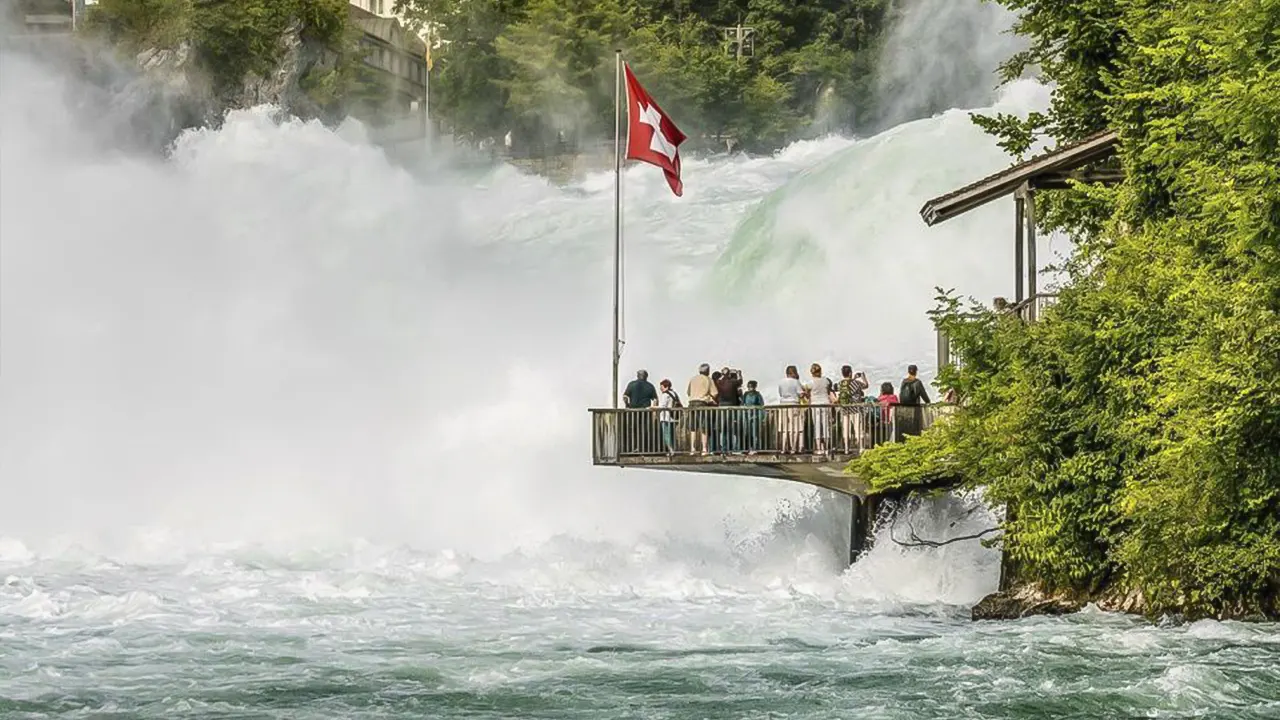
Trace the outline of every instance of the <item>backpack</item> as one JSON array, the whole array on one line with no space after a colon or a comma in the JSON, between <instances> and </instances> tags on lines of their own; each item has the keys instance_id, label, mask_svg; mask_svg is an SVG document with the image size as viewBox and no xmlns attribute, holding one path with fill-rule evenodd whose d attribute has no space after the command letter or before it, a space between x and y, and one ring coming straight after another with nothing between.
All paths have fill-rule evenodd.
<instances>
[{"instance_id":1,"label":"backpack","mask_svg":"<svg viewBox=\"0 0 1280 720\"><path fill-rule=\"evenodd\" d=\"M903 380L899 395L899 400L901 404L911 406L918 405L924 393L924 389L923 382L917 378Z\"/></svg>"},{"instance_id":2,"label":"backpack","mask_svg":"<svg viewBox=\"0 0 1280 720\"><path fill-rule=\"evenodd\" d=\"M856 379L850 378L844 378L839 382L838 391L838 403L842 405L849 405L863 402L865 397L862 385Z\"/></svg>"},{"instance_id":3,"label":"backpack","mask_svg":"<svg viewBox=\"0 0 1280 720\"><path fill-rule=\"evenodd\" d=\"M674 390L675 389L671 389L665 392L672 398L672 408L682 408L683 406L681 401L678 395Z\"/></svg>"}]
</instances>

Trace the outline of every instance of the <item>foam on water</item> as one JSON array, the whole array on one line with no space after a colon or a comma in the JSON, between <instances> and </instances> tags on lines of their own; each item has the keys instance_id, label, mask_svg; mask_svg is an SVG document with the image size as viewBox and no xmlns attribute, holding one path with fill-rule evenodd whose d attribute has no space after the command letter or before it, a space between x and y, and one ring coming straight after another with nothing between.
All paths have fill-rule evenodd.
<instances>
[{"instance_id":1,"label":"foam on water","mask_svg":"<svg viewBox=\"0 0 1280 720\"><path fill-rule=\"evenodd\" d=\"M41 555L80 551L132 561L185 556L215 543L278 548L341 546L353 537L492 562L539 553L629 556L638 542L660 549L662 563L688 553L738 574L749 555L776 578L798 569L831 577L839 571L845 509L803 488L738 479L626 474L589 467L586 406L606 403L612 187L606 174L563 190L503 168L467 183L442 171L422 179L390 164L354 122L336 130L281 118L270 107L232 113L222 128L182 135L167 160L122 154L88 131L63 101L81 88L15 57L4 62L3 138L4 188L0 471L13 489L0 509L0 528ZM772 157L688 161L686 198L673 200L659 175L639 166L628 171L628 363L682 381L702 359L737 363L768 385L781 365L853 353L846 326L824 322L804 333L778 332L809 316L824 289L795 302L793 289L762 287L751 302L733 307L706 299L706 278L745 211L805 168L883 141L830 138L796 144ZM972 170L971 155L990 163L990 141L966 132L940 174L948 178ZM809 507L776 540L779 500ZM878 359L887 369L906 362L908 343L885 342ZM1017 89L1001 108L1034 107L1042 97ZM956 133L954 116L922 121L936 133ZM734 547L748 537L765 548L751 555ZM869 241L862 255L897 252ZM905 324L904 311L884 309Z\"/></svg>"}]
</instances>

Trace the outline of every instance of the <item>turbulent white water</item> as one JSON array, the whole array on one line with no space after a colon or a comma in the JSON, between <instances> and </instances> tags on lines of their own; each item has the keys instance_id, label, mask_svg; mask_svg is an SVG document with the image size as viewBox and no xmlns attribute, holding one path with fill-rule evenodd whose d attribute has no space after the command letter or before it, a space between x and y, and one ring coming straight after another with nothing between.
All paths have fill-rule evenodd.
<instances>
[{"instance_id":1,"label":"turbulent white water","mask_svg":"<svg viewBox=\"0 0 1280 720\"><path fill-rule=\"evenodd\" d=\"M641 717L844 716L857 707L868 717L1036 716L1028 708L1130 713L1225 708L1263 718L1279 678L1262 664L1280 645L1269 631L1209 623L1168 631L1101 615L1007 627L964 623L965 607L995 586L996 554L972 542L927 551L896 546L883 528L873 553L845 571L848 505L822 492L760 480L597 469L590 466L587 406L607 404L612 178L596 176L565 190L501 167L478 179L444 169L420 178L390 164L354 124L338 130L275 118L268 107L232 114L222 129L184 134L166 161L116 150L111 117L75 113L80 88L9 54L0 63L0 631L0 716L245 717ZM931 230L915 214L924 199L1007 162L957 111L858 141L836 138L796 144L773 157L686 161L684 199L672 199L659 173L643 166L627 172L628 365L683 382L700 361L735 363L769 387L784 364L855 362L893 380L908 361L929 365L933 338L922 314L937 283L982 297L1007 292L1006 250L1006 219L993 208ZM935 539L988 527L993 518L947 499L914 514L915 530ZM1021 83L1000 96L1001 111L1043 108L1045 89Z\"/></svg>"},{"instance_id":2,"label":"turbulent white water","mask_svg":"<svg viewBox=\"0 0 1280 720\"><path fill-rule=\"evenodd\" d=\"M0 510L4 533L34 547L72 542L133 552L153 541L167 551L214 542L258 543L343 542L353 537L492 558L563 536L626 544L645 538L723 546L726 522L736 536L764 530L779 501L808 495L790 487L727 479L626 475L589 467L586 406L606 403L611 184L602 176L565 191L508 170L496 170L478 184L458 185L446 172L422 181L390 165L354 125L334 133L318 125L274 119L268 108L235 113L220 130L183 135L168 161L122 156L99 146L64 109L65 83L13 60L5 62L3 265L3 473L15 490ZM709 271L745 211L797 172L850 147L850 140L833 139L797 145L772 158L688 162L686 198L674 200L654 173L635 167L627 177L629 363L682 381L702 359L737 363L769 385L784 363L837 360L851 350L846 327L822 321L803 328L821 294L779 304L780 289L763 286L746 307L719 307L702 297ZM942 178L998 165L988 140L969 134ZM878 359L898 373L906 338L886 337ZM829 278L857 265L834 263L815 272ZM896 251L882 244L859 255L887 258ZM917 307L885 313L905 323ZM932 246L928 230L916 222L915 237ZM955 118L924 121L945 129Z\"/></svg>"}]
</instances>

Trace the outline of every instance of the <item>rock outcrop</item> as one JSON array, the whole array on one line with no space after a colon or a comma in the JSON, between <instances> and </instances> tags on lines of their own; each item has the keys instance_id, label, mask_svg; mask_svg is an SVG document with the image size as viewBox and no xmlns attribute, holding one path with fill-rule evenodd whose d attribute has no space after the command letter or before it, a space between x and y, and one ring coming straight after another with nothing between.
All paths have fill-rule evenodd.
<instances>
[{"instance_id":1,"label":"rock outcrop","mask_svg":"<svg viewBox=\"0 0 1280 720\"><path fill-rule=\"evenodd\" d=\"M101 137L106 147L164 153L182 132L192 127L218 127L229 110L270 104L295 117L332 120L304 88L312 80L337 68L338 56L321 45L304 39L301 22L295 22L281 35L279 60L267 75L252 74L217 89L197 58L197 50L186 40L172 47L153 47L123 58L118 50L93 37L47 40L15 47L34 61L53 69L66 79L68 109L85 120L80 124L92 134Z\"/></svg>"},{"instance_id":2,"label":"rock outcrop","mask_svg":"<svg viewBox=\"0 0 1280 720\"><path fill-rule=\"evenodd\" d=\"M250 73L233 85L215 90L196 61L194 50L187 41L174 48L149 48L136 55L136 63L154 92L167 100L199 109L199 125L217 124L228 110L272 104L291 115L303 118L320 117L324 112L303 89L303 82L310 74L328 72L336 68L337 56L325 48L304 40L302 22L294 21L279 38L280 53L278 61L270 72L264 75Z\"/></svg>"},{"instance_id":3,"label":"rock outcrop","mask_svg":"<svg viewBox=\"0 0 1280 720\"><path fill-rule=\"evenodd\" d=\"M973 620L1002 620L1015 619L1035 615L1060 615L1074 613L1083 608L1086 603L1077 598L1064 595L1047 594L1032 586L1022 586L1010 591L997 592L986 596L972 608L971 615Z\"/></svg>"},{"instance_id":4,"label":"rock outcrop","mask_svg":"<svg viewBox=\"0 0 1280 720\"><path fill-rule=\"evenodd\" d=\"M1154 614L1140 591L1124 591L1117 588L1105 588L1095 593L1071 592L1046 592L1035 584L1020 584L1010 590L993 593L983 598L971 611L972 620L1006 620L1038 615L1060 615L1074 613L1091 604L1104 611L1148 616ZM1274 601L1249 604L1239 604L1207 616L1221 620L1264 621L1280 619L1280 609ZM1202 615L1178 614L1186 619L1199 619Z\"/></svg>"},{"instance_id":5,"label":"rock outcrop","mask_svg":"<svg viewBox=\"0 0 1280 720\"><path fill-rule=\"evenodd\" d=\"M1142 593L1137 591L1122 592L1116 589L1108 589L1098 593L1087 593L1067 591L1050 593L1045 591L1035 584L1016 585L1012 590L993 593L983 598L971 611L973 620L990 620L1013 619L1037 615L1060 615L1078 612L1090 603L1103 611L1133 614L1147 614L1147 608Z\"/></svg>"}]
</instances>

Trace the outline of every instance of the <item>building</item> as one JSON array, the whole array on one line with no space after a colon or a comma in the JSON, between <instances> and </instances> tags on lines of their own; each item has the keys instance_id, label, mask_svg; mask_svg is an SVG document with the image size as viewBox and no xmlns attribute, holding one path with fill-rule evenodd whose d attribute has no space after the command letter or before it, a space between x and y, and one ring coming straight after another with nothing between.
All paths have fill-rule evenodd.
<instances>
[{"instance_id":1,"label":"building","mask_svg":"<svg viewBox=\"0 0 1280 720\"><path fill-rule=\"evenodd\" d=\"M426 54L427 48L422 39L402 25L399 20L384 11L390 8L379 8L378 0L356 0L349 7L352 24L361 31L360 43L363 81L356 114L369 124L388 129L392 135L406 139L423 137L425 129L425 114L428 97ZM382 16L362 6L371 4L375 10L384 10Z\"/></svg>"},{"instance_id":2,"label":"building","mask_svg":"<svg viewBox=\"0 0 1280 720\"><path fill-rule=\"evenodd\" d=\"M350 4L379 17L386 18L394 17L394 12L396 0L350 0Z\"/></svg>"},{"instance_id":3,"label":"building","mask_svg":"<svg viewBox=\"0 0 1280 720\"><path fill-rule=\"evenodd\" d=\"M59 35L72 33L79 19L84 16L86 1L82 0L17 0L10 7L10 19L28 35Z\"/></svg>"}]
</instances>

